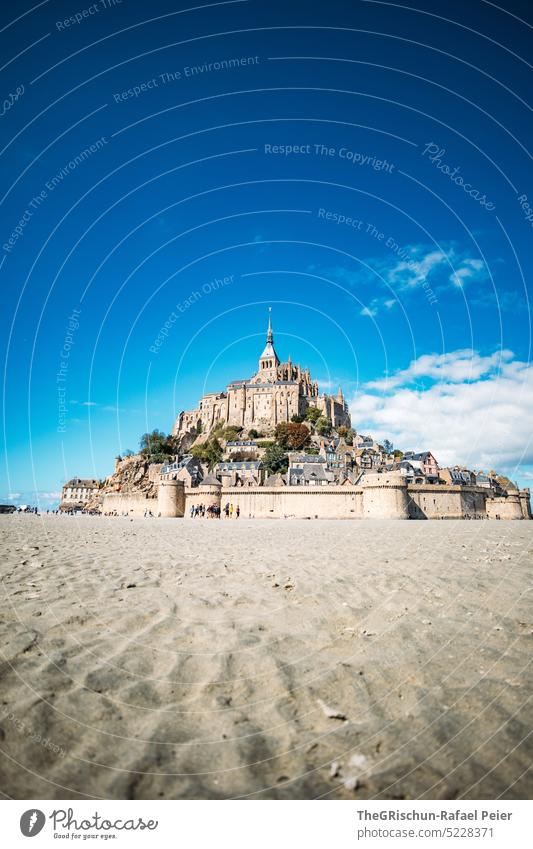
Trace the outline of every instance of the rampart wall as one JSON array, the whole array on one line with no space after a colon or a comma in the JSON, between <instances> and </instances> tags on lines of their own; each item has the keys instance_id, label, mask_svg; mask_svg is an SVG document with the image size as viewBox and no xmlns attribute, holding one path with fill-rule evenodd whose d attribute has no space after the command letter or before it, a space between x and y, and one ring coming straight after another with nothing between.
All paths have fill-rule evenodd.
<instances>
[{"instance_id":1,"label":"rampart wall","mask_svg":"<svg viewBox=\"0 0 533 849\"><path fill-rule=\"evenodd\" d=\"M511 520L524 518L519 495L518 493L509 495L505 498L501 497L487 498L487 512L488 518L495 519Z\"/></svg>"},{"instance_id":2,"label":"rampart wall","mask_svg":"<svg viewBox=\"0 0 533 849\"><path fill-rule=\"evenodd\" d=\"M372 473L364 476L364 485L350 486L232 487L203 486L185 489L182 482L164 481L159 484L158 498L151 498L141 493L115 493L104 496L102 509L104 513L114 512L142 517L147 509L155 516L189 517L192 507L202 503L205 507L216 505L223 509L226 503L232 503L235 511L238 505L242 518L255 518L416 519L463 519L467 518L510 519L530 518L530 504L526 491L513 493L505 497L492 497L488 490L476 486L406 485L397 474L382 474Z\"/></svg>"},{"instance_id":3,"label":"rampart wall","mask_svg":"<svg viewBox=\"0 0 533 849\"><path fill-rule=\"evenodd\" d=\"M120 515L126 513L132 516L143 516L146 510L151 510L154 516L157 516L158 510L158 503L157 498L148 498L142 493L114 493L103 496L102 513L116 512Z\"/></svg>"},{"instance_id":4,"label":"rampart wall","mask_svg":"<svg viewBox=\"0 0 533 849\"><path fill-rule=\"evenodd\" d=\"M222 487L219 492L219 503L223 510L225 503L232 503L235 510L239 505L241 517L246 518L334 518L345 519L361 518L361 491L359 487L338 486L316 487ZM186 490L186 515L188 515L192 504L203 503L208 505L199 488Z\"/></svg>"},{"instance_id":5,"label":"rampart wall","mask_svg":"<svg viewBox=\"0 0 533 849\"><path fill-rule=\"evenodd\" d=\"M409 518L414 519L444 519L487 518L486 504L487 496L487 491L481 487L467 486L448 486L436 484L410 484L407 488L409 503Z\"/></svg>"}]
</instances>

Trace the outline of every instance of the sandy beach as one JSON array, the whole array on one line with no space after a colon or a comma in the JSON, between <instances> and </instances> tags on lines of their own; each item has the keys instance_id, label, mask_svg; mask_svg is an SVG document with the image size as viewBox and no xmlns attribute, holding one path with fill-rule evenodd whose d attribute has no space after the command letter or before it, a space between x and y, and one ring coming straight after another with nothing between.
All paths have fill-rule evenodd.
<instances>
[{"instance_id":1,"label":"sandy beach","mask_svg":"<svg viewBox=\"0 0 533 849\"><path fill-rule=\"evenodd\" d=\"M0 621L1 677L0 790L11 798L173 798L512 799L533 797L531 718L533 622L533 522L255 521L171 520L13 515L0 517L2 593Z\"/></svg>"}]
</instances>

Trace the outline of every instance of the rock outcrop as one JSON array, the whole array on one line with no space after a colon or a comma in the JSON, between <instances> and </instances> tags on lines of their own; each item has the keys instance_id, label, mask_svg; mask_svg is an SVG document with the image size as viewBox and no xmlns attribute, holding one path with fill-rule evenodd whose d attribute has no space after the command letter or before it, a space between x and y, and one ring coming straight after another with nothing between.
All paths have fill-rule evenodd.
<instances>
[{"instance_id":1,"label":"rock outcrop","mask_svg":"<svg viewBox=\"0 0 533 849\"><path fill-rule=\"evenodd\" d=\"M100 510L105 496L118 493L127 494L143 494L147 497L157 497L157 490L161 463L149 463L148 459L141 455L134 455L130 457L118 458L115 462L115 472L106 478L96 497L85 506L89 510L96 509Z\"/></svg>"}]
</instances>

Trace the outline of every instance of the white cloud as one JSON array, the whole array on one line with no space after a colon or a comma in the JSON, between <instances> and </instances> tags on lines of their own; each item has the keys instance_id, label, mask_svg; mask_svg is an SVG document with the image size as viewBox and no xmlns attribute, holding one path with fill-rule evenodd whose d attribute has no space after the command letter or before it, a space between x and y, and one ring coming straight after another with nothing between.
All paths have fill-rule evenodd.
<instances>
[{"instance_id":1,"label":"white cloud","mask_svg":"<svg viewBox=\"0 0 533 849\"><path fill-rule=\"evenodd\" d=\"M378 441L388 437L398 448L418 450L431 449L441 465L460 463L476 468L495 468L513 473L519 464L529 465L533 463L532 429L533 411L533 366L515 359L510 350L484 356L468 348L446 354L421 356L406 368L390 377L366 384L352 400L350 407L353 425L356 429L371 433ZM412 383L423 378L430 384L420 388Z\"/></svg>"},{"instance_id":2,"label":"white cloud","mask_svg":"<svg viewBox=\"0 0 533 849\"><path fill-rule=\"evenodd\" d=\"M486 277L484 264L480 259L465 258L459 266L452 273L449 278L452 283L460 288L462 288L465 282L472 279L483 279Z\"/></svg>"},{"instance_id":3,"label":"white cloud","mask_svg":"<svg viewBox=\"0 0 533 849\"><path fill-rule=\"evenodd\" d=\"M375 381L366 384L366 388L385 391L401 386L417 382L425 377L437 381L444 381L455 383L475 380L492 372L508 361L513 359L513 353L505 349L486 356L467 348L441 354L425 354L412 361L406 369L398 371L394 375Z\"/></svg>"},{"instance_id":4,"label":"white cloud","mask_svg":"<svg viewBox=\"0 0 533 849\"><path fill-rule=\"evenodd\" d=\"M359 315L370 317L376 316L381 309L385 309L390 310L397 302L394 298L390 299L384 298L374 298L369 305L362 308Z\"/></svg>"},{"instance_id":5,"label":"white cloud","mask_svg":"<svg viewBox=\"0 0 533 849\"><path fill-rule=\"evenodd\" d=\"M390 253L384 256L369 258L365 260L367 266L353 272L339 266L329 270L331 275L352 285L361 284L376 284L380 278L396 292L406 293L414 290L419 286L426 287L430 284L440 289L449 288L451 283L453 287L463 287L467 282L482 281L488 277L487 269L483 261L458 248L455 244L447 243L438 248L425 244L419 244L400 246L392 240L383 243L385 248L389 247ZM376 314L371 312L361 311L363 315ZM387 244L392 241L392 247Z\"/></svg>"},{"instance_id":6,"label":"white cloud","mask_svg":"<svg viewBox=\"0 0 533 849\"><path fill-rule=\"evenodd\" d=\"M392 265L386 261L382 261L381 274L394 288L406 289L413 288L426 280L436 270L452 262L453 256L453 251L429 250L424 246L407 246L404 251L409 255L409 259L401 259L397 261L393 261Z\"/></svg>"},{"instance_id":7,"label":"white cloud","mask_svg":"<svg viewBox=\"0 0 533 849\"><path fill-rule=\"evenodd\" d=\"M24 505L37 506L41 509L45 509L55 508L59 502L61 497L61 493L52 491L41 491L29 490L31 491L11 492L0 496L0 503L13 503L17 505Z\"/></svg>"}]
</instances>

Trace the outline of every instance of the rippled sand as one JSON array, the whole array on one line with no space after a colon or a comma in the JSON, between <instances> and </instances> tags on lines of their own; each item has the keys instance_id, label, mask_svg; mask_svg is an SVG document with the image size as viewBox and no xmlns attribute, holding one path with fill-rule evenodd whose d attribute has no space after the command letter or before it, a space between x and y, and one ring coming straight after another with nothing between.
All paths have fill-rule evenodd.
<instances>
[{"instance_id":1,"label":"rippled sand","mask_svg":"<svg viewBox=\"0 0 533 849\"><path fill-rule=\"evenodd\" d=\"M397 522L146 520L60 517L2 516L0 647L1 655L0 790L14 798L87 798L524 798L533 796L531 727L532 651L533 522Z\"/></svg>"}]
</instances>

